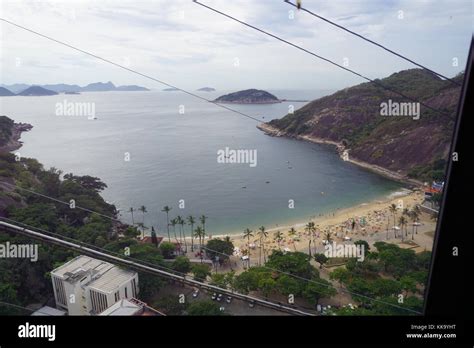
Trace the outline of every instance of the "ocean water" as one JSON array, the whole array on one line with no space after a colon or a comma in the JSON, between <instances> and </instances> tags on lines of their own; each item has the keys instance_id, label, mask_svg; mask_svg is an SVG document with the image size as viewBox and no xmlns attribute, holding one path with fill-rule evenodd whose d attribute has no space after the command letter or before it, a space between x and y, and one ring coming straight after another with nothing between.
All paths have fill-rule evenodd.
<instances>
[{"instance_id":1,"label":"ocean water","mask_svg":"<svg viewBox=\"0 0 474 348\"><path fill-rule=\"evenodd\" d=\"M47 167L55 166L67 173L97 176L109 186L102 195L120 209L122 220L131 222L130 207L146 206L148 211L144 218L146 225L155 227L159 234L166 234L166 215L160 211L165 204L173 207L170 216L207 215L206 232L214 235L239 233L246 228L256 229L263 224L267 229L296 222L306 221L315 216L387 196L400 188L398 184L341 160L333 147L268 136L256 128L257 122L180 92L151 91L147 92L103 92L41 97L0 97L0 114L8 116L18 122L28 122L35 127L22 135L23 146L18 150L23 157L35 157ZM265 121L285 116L292 104L296 110L305 102L286 102L272 105L227 105ZM217 152L226 148L256 150L258 165L218 163ZM86 116L57 116L57 103L71 102L93 103L97 120L91 120ZM293 99L313 99L328 94L328 91L270 91L280 98ZM212 100L226 91L197 93ZM135 222L141 222L144 216L139 212L135 212ZM294 200L294 209L289 208L289 200ZM184 208L179 207L179 200L184 200Z\"/></svg>"}]
</instances>

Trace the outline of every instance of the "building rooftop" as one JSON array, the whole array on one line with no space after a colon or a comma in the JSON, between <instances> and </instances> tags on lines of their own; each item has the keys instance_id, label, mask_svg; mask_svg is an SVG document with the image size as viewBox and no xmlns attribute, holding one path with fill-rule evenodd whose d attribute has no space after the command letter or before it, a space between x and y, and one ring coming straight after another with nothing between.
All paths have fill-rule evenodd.
<instances>
[{"instance_id":1,"label":"building rooftop","mask_svg":"<svg viewBox=\"0 0 474 348\"><path fill-rule=\"evenodd\" d=\"M136 272L120 268L110 263L92 258L84 255L80 255L52 271L52 274L73 283L83 279L90 274L92 278L88 283L84 284L99 291L106 292L111 292L131 278L135 276Z\"/></svg>"},{"instance_id":2,"label":"building rooftop","mask_svg":"<svg viewBox=\"0 0 474 348\"><path fill-rule=\"evenodd\" d=\"M120 268L112 265L112 267L108 269L95 279L88 283L88 286L104 292L111 292L119 286L126 282L131 278L135 276L136 272Z\"/></svg>"},{"instance_id":3,"label":"building rooftop","mask_svg":"<svg viewBox=\"0 0 474 348\"><path fill-rule=\"evenodd\" d=\"M116 303L99 314L99 315L104 316L124 316L135 315L142 311L143 307L142 307L137 304L133 303L126 299L122 299Z\"/></svg>"},{"instance_id":4,"label":"building rooftop","mask_svg":"<svg viewBox=\"0 0 474 348\"><path fill-rule=\"evenodd\" d=\"M66 315L66 312L58 309L47 306L45 306L37 310L30 315L34 316L62 316Z\"/></svg>"},{"instance_id":5,"label":"building rooftop","mask_svg":"<svg viewBox=\"0 0 474 348\"><path fill-rule=\"evenodd\" d=\"M149 244L153 244L151 236L145 236L139 241L142 243ZM164 237L160 236L157 236L157 244L159 245L162 241Z\"/></svg>"},{"instance_id":6,"label":"building rooftop","mask_svg":"<svg viewBox=\"0 0 474 348\"><path fill-rule=\"evenodd\" d=\"M64 278L69 278L73 280L87 273L87 271L93 271L93 273L98 273L114 265L112 265L109 263L99 260L84 255L80 255L55 269L51 272L56 276Z\"/></svg>"}]
</instances>

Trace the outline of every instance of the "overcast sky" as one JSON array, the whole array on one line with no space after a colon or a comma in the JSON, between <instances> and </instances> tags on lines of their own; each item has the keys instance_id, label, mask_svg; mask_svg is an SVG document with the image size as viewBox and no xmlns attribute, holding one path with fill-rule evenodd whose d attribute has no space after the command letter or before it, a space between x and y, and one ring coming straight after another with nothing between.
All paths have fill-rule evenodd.
<instances>
[{"instance_id":1,"label":"overcast sky","mask_svg":"<svg viewBox=\"0 0 474 348\"><path fill-rule=\"evenodd\" d=\"M231 90L255 87L265 89L336 89L357 84L363 80L327 63L193 3L192 0L172 1L54 1L0 0L1 17L118 63L186 89L194 89L205 86ZM464 69L473 27L473 2L469 0L448 0L438 1L418 0L396 1L303 0L303 6L389 47L447 76L452 76ZM278 0L231 1L227 0L200 0L206 4L282 37L341 64L348 58L350 68L372 78L380 78L414 66L390 54ZM161 90L163 86L27 32L0 21L1 31L1 84L23 83L34 84L65 83L82 85L99 81L111 81L118 85L135 84ZM458 58L459 66L453 67L453 58ZM234 66L237 58L240 66Z\"/></svg>"}]
</instances>

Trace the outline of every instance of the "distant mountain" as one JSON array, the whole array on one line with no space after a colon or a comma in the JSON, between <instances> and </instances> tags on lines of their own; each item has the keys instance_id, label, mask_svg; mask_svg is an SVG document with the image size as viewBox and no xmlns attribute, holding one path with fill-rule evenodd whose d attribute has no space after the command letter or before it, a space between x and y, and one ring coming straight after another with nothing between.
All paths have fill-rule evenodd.
<instances>
[{"instance_id":1,"label":"distant mountain","mask_svg":"<svg viewBox=\"0 0 474 348\"><path fill-rule=\"evenodd\" d=\"M9 85L1 84L0 87L4 87L5 88L16 94L26 89L32 85L22 84L15 84Z\"/></svg>"},{"instance_id":2,"label":"distant mountain","mask_svg":"<svg viewBox=\"0 0 474 348\"><path fill-rule=\"evenodd\" d=\"M135 85L123 85L125 86L120 86L116 87L116 90L119 91L150 91L147 88Z\"/></svg>"},{"instance_id":3,"label":"distant mountain","mask_svg":"<svg viewBox=\"0 0 474 348\"><path fill-rule=\"evenodd\" d=\"M163 89L163 91L179 91L179 89L175 88L167 88Z\"/></svg>"},{"instance_id":4,"label":"distant mountain","mask_svg":"<svg viewBox=\"0 0 474 348\"><path fill-rule=\"evenodd\" d=\"M81 90L85 92L90 91L90 92L105 91L111 91L116 90L116 86L111 82L110 81L106 83L98 82L89 84L81 89Z\"/></svg>"},{"instance_id":5,"label":"distant mountain","mask_svg":"<svg viewBox=\"0 0 474 348\"><path fill-rule=\"evenodd\" d=\"M411 69L399 72L377 81L393 90L399 91L434 108L445 112L441 114L420 105L419 118L408 116L388 116L382 113L383 106L392 102L397 105L410 101L371 83L363 83L313 101L293 113L258 126L269 135L290 137L320 143L329 143L337 145L340 154L347 153L349 161L397 179L438 180L443 178L449 155L450 144L455 122L456 109L460 93L460 87L421 69ZM454 79L461 83L464 75L458 75Z\"/></svg>"},{"instance_id":6,"label":"distant mountain","mask_svg":"<svg viewBox=\"0 0 474 348\"><path fill-rule=\"evenodd\" d=\"M209 87L204 87L200 88L196 91L202 91L209 92L216 91L216 89Z\"/></svg>"},{"instance_id":7,"label":"distant mountain","mask_svg":"<svg viewBox=\"0 0 474 348\"><path fill-rule=\"evenodd\" d=\"M134 85L119 86L117 87L110 81L106 83L99 82L90 84L84 87L78 85L60 84L56 84L38 85L44 88L58 93L75 92L91 92L114 91L149 91L149 89L140 86ZM6 88L16 94L25 90L32 85L20 84L14 84L12 85L0 85L2 87Z\"/></svg>"},{"instance_id":8,"label":"distant mountain","mask_svg":"<svg viewBox=\"0 0 474 348\"><path fill-rule=\"evenodd\" d=\"M17 94L17 95L22 96L44 96L57 95L58 93L54 91L49 90L39 86L31 86L25 90Z\"/></svg>"},{"instance_id":9,"label":"distant mountain","mask_svg":"<svg viewBox=\"0 0 474 348\"><path fill-rule=\"evenodd\" d=\"M77 85L59 84L50 84L46 85L41 85L41 87L60 93L67 92L80 92L82 88L81 87Z\"/></svg>"},{"instance_id":10,"label":"distant mountain","mask_svg":"<svg viewBox=\"0 0 474 348\"><path fill-rule=\"evenodd\" d=\"M15 94L9 90L3 87L0 87L0 96L14 96Z\"/></svg>"},{"instance_id":11,"label":"distant mountain","mask_svg":"<svg viewBox=\"0 0 474 348\"><path fill-rule=\"evenodd\" d=\"M252 89L248 89L224 95L217 98L214 102L223 103L248 104L264 104L279 103L281 102L277 97L270 93L262 90Z\"/></svg>"}]
</instances>

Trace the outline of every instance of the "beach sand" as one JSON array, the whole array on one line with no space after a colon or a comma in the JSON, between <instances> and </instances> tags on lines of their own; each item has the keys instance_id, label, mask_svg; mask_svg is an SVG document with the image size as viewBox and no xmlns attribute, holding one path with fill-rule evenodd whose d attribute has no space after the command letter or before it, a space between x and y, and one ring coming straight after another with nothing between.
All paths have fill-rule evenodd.
<instances>
[{"instance_id":1,"label":"beach sand","mask_svg":"<svg viewBox=\"0 0 474 348\"><path fill-rule=\"evenodd\" d=\"M300 251L308 253L310 237L312 241L311 252L323 252L324 248L323 241L328 230L331 234L331 240L338 243L343 242L345 238L351 238L353 242L362 239L372 244L377 240L400 244L402 238L394 238L394 218L393 214L389 210L389 206L393 204L397 205L402 204L403 208L397 209L395 226L398 226L398 220L402 213L404 207L410 209L423 202L424 193L417 190L413 191L407 190L385 198L362 204L323 215L311 220L315 223L316 231L312 236L304 230L308 221L303 221L296 223L267 229L268 234L264 243L267 257L274 250ZM420 217L420 226L414 241L426 250L431 250L433 238L424 234L428 230L433 230L436 226L436 221L431 220L430 215L423 213ZM255 229L249 243L255 245L250 250L252 266L258 262L260 239ZM248 250L248 241L243 238L243 230L241 235L228 235L236 247L241 251ZM407 217L408 222L407 226L408 234L406 241L411 239L413 221ZM281 232L282 238L279 244L275 238L277 231ZM212 235L212 238L224 238L226 234ZM289 231L292 227L297 231L290 235ZM355 221L354 228L352 228L352 221ZM387 241L386 235L390 236ZM210 240L208 235L206 241ZM398 231L399 236L402 231Z\"/></svg>"}]
</instances>

